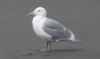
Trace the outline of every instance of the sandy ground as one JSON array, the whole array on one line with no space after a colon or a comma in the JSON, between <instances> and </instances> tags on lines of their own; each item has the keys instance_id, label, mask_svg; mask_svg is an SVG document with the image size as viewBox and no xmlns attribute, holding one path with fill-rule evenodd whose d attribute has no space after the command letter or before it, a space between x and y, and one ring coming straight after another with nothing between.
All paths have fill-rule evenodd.
<instances>
[{"instance_id":1,"label":"sandy ground","mask_svg":"<svg viewBox=\"0 0 100 59\"><path fill-rule=\"evenodd\" d=\"M53 1L49 0L0 0L0 59L100 59L100 1L98 0L51 0ZM37 51L37 50L45 47L46 41L43 40L36 36L32 28L32 23L31 25L32 17L28 17L27 14L31 11L32 11L37 7L38 7L41 6L47 9L48 14L47 16L54 19L58 21L64 25L71 30L75 34L76 38L84 42L84 46L72 43L64 42L56 43L52 43L52 51L48 53L45 53Z\"/></svg>"}]
</instances>

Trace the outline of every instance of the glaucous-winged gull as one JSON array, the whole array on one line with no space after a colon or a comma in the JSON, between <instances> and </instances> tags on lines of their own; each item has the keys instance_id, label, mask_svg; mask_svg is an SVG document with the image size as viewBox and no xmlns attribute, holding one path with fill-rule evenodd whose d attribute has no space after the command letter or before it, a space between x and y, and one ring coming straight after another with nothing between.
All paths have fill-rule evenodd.
<instances>
[{"instance_id":1,"label":"glaucous-winged gull","mask_svg":"<svg viewBox=\"0 0 100 59\"><path fill-rule=\"evenodd\" d=\"M42 39L46 39L47 40L47 44L45 49L40 50L40 51L45 52L49 52L51 47L51 43L52 41L56 42L61 41L69 41L79 43L80 41L76 39L75 38L74 34L67 28L55 20L51 19L47 17L46 18L47 13L45 8L41 7L36 8L33 12L31 12L27 15L29 16L33 16L34 15L32 22L34 31L35 31L36 35L40 37Z\"/></svg>"}]
</instances>

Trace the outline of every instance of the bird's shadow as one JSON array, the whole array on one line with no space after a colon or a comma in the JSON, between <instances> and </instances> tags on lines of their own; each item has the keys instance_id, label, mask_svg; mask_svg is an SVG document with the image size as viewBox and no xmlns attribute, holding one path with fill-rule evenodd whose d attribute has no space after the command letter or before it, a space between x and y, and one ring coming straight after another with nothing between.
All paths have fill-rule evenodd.
<instances>
[{"instance_id":1,"label":"bird's shadow","mask_svg":"<svg viewBox=\"0 0 100 59\"><path fill-rule=\"evenodd\" d=\"M80 51L84 51L86 50L78 49L54 49L50 51L53 52L73 52Z\"/></svg>"},{"instance_id":2,"label":"bird's shadow","mask_svg":"<svg viewBox=\"0 0 100 59\"><path fill-rule=\"evenodd\" d=\"M53 49L53 50L51 50L50 52L45 53L40 51L40 52L36 52L36 53L28 53L28 54L24 54L22 56L36 56L36 55L43 55L46 56L52 54L52 53L62 53L63 51L64 53L69 52L69 53L82 52L87 50L82 50L82 49ZM41 52L41 53L40 53ZM50 53L51 52L51 53Z\"/></svg>"}]
</instances>

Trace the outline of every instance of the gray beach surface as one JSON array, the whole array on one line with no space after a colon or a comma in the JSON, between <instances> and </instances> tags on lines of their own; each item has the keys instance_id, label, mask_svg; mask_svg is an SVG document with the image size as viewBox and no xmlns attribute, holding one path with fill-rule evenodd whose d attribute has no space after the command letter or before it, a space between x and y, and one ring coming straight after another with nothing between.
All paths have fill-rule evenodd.
<instances>
[{"instance_id":1,"label":"gray beach surface","mask_svg":"<svg viewBox=\"0 0 100 59\"><path fill-rule=\"evenodd\" d=\"M0 59L100 59L100 0L0 0ZM45 47L46 43L46 41L37 37L33 30L32 25L32 17L28 17L28 13L32 11L39 6L44 7L47 11L48 15L46 15L50 18L54 19L58 21L62 24L68 28L75 34L76 38L84 42L84 45L79 45L74 43L64 42L60 42L56 43L54 42L52 43L52 47L51 52L43 52L37 51L37 50Z\"/></svg>"}]
</instances>

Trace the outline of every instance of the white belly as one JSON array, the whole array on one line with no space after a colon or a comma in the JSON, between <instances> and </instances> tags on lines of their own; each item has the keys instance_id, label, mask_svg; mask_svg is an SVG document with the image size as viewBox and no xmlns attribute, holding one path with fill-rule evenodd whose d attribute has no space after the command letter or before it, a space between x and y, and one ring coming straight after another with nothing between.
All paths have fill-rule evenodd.
<instances>
[{"instance_id":1,"label":"white belly","mask_svg":"<svg viewBox=\"0 0 100 59\"><path fill-rule=\"evenodd\" d=\"M45 20L46 19L42 20L41 19L39 20L35 18L32 22L34 31L36 34L38 36L43 39L51 39L52 38L49 34L45 33L45 32L42 27L44 26L43 23Z\"/></svg>"}]
</instances>

